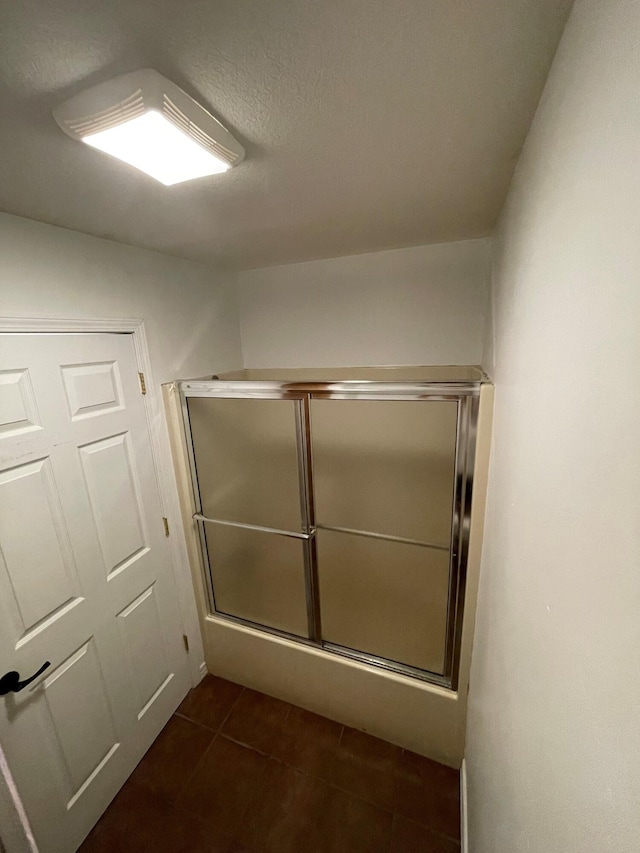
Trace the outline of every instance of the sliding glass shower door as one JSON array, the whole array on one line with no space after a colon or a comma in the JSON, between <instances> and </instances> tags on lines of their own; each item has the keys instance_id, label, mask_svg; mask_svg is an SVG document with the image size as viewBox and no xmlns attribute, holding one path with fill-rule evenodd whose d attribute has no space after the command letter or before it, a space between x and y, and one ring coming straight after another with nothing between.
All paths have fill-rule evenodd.
<instances>
[{"instance_id":1,"label":"sliding glass shower door","mask_svg":"<svg viewBox=\"0 0 640 853\"><path fill-rule=\"evenodd\" d=\"M335 645L438 674L444 674L448 608L458 405L452 401L397 401L328 398L311 400L311 421L320 605L324 645Z\"/></svg>"},{"instance_id":2,"label":"sliding glass shower door","mask_svg":"<svg viewBox=\"0 0 640 853\"><path fill-rule=\"evenodd\" d=\"M199 496L203 543L208 555L215 608L217 612L302 637L308 637L306 562L309 534L304 482L299 463L301 401L289 399L264 399L189 397L187 402Z\"/></svg>"},{"instance_id":3,"label":"sliding glass shower door","mask_svg":"<svg viewBox=\"0 0 640 853\"><path fill-rule=\"evenodd\" d=\"M202 548L213 613L389 669L455 687L468 540L477 404L476 388L463 386L386 385L378 382L346 383L231 380L182 383L183 404Z\"/></svg>"}]
</instances>

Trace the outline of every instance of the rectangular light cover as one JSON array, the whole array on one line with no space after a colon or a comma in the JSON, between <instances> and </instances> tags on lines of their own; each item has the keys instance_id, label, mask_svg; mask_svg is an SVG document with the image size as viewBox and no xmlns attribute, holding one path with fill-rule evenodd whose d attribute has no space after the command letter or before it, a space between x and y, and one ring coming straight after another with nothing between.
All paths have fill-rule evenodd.
<instances>
[{"instance_id":1,"label":"rectangular light cover","mask_svg":"<svg viewBox=\"0 0 640 853\"><path fill-rule=\"evenodd\" d=\"M229 164L206 150L157 111L153 110L130 120L82 138L84 142L131 165L167 186L197 178L224 172L230 168Z\"/></svg>"}]
</instances>

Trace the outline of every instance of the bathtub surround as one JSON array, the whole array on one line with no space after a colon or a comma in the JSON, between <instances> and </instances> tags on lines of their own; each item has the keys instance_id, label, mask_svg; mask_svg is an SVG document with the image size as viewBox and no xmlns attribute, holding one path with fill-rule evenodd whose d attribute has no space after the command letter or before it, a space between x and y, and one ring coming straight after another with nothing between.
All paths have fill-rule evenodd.
<instances>
[{"instance_id":1,"label":"bathtub surround","mask_svg":"<svg viewBox=\"0 0 640 853\"><path fill-rule=\"evenodd\" d=\"M461 627L459 678L455 689L427 683L398 672L388 672L363 661L337 655L332 652L211 615L198 532L192 518L200 510L194 498L179 390L176 383L163 386L185 529L205 648L206 661L211 672L362 730L458 769L463 755L469 666L484 512L487 464L490 444L493 387L483 383L479 390L479 407L474 474L474 494L469 523L469 548L467 562L465 604ZM210 393L213 383L183 383L190 388L189 393Z\"/></svg>"}]
</instances>

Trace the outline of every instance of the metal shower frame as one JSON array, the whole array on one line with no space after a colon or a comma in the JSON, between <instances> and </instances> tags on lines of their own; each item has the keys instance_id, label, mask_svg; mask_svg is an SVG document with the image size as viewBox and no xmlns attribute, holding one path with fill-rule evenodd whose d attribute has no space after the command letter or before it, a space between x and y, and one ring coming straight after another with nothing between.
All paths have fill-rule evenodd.
<instances>
[{"instance_id":1,"label":"metal shower frame","mask_svg":"<svg viewBox=\"0 0 640 853\"><path fill-rule=\"evenodd\" d=\"M178 383L196 512L193 517L198 526L206 586L211 615L226 620L391 671L432 683L455 691L457 687L467 569L477 427L481 381L453 382L412 382L353 380L333 382L224 379L215 378L206 380L189 380ZM444 401L457 403L455 474L451 531L447 623L443 674L436 673L322 640L321 614L319 597L314 496L310 402L313 398L351 400ZM302 531L288 531L220 519L207 518L202 511L187 401L189 397L289 400L295 402L298 469ZM299 539L303 546L308 634L306 638L221 612L216 607L205 529L205 524L217 524L254 530ZM348 533L442 549L442 546L364 531L357 531L344 528L327 528Z\"/></svg>"}]
</instances>

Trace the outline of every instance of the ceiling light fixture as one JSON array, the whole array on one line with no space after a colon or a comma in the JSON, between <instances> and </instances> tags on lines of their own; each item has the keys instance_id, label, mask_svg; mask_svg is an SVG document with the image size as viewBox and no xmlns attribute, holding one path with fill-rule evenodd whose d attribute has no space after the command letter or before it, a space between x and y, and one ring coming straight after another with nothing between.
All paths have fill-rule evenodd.
<instances>
[{"instance_id":1,"label":"ceiling light fixture","mask_svg":"<svg viewBox=\"0 0 640 853\"><path fill-rule=\"evenodd\" d=\"M97 85L69 99L54 110L53 114L57 123L68 135L131 165L167 186L225 171L243 159L245 151L218 120L174 84L152 69L143 69Z\"/></svg>"}]
</instances>

